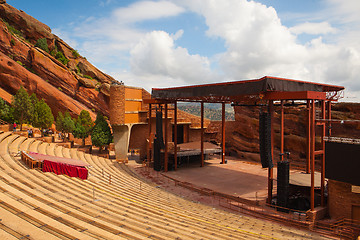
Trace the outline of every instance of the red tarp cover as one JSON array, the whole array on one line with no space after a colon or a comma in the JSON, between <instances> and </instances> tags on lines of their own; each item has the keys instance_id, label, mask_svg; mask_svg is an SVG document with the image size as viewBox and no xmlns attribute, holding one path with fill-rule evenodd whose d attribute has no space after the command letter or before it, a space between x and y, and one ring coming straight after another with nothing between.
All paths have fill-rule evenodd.
<instances>
[{"instance_id":1,"label":"red tarp cover","mask_svg":"<svg viewBox=\"0 0 360 240\"><path fill-rule=\"evenodd\" d=\"M43 172L53 172L58 175L60 174L64 174L71 177L78 177L82 179L87 179L88 174L88 170L84 167L90 165L80 160L74 159L65 158L53 156L41 154L33 152L28 152L30 153L27 153L30 157L40 162L43 162Z\"/></svg>"},{"instance_id":2,"label":"red tarp cover","mask_svg":"<svg viewBox=\"0 0 360 240\"><path fill-rule=\"evenodd\" d=\"M33 152L28 152L30 153L27 153L30 157L38 161L42 162L45 160L51 161L53 162L57 162L70 165L83 167L88 166L90 165L80 160L76 159L65 158L61 157L46 155Z\"/></svg>"},{"instance_id":3,"label":"red tarp cover","mask_svg":"<svg viewBox=\"0 0 360 240\"><path fill-rule=\"evenodd\" d=\"M84 167L79 167L61 163L57 162L47 161L49 160L44 160L43 163L43 172L53 172L58 175L60 174L64 174L69 176L72 177L78 177L81 179L87 179L88 174L88 170Z\"/></svg>"}]
</instances>

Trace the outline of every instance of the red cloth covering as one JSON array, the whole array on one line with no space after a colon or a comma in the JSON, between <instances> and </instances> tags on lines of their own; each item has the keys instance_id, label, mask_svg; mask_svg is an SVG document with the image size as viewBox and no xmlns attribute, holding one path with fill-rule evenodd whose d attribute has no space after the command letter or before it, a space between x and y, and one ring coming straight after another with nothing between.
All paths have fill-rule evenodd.
<instances>
[{"instance_id":1,"label":"red cloth covering","mask_svg":"<svg viewBox=\"0 0 360 240\"><path fill-rule=\"evenodd\" d=\"M57 162L47 161L49 160L44 160L43 163L43 172L53 172L58 175L60 174L64 174L71 177L78 177L82 179L87 179L88 174L88 170L84 167L79 167L61 163Z\"/></svg>"},{"instance_id":2,"label":"red cloth covering","mask_svg":"<svg viewBox=\"0 0 360 240\"><path fill-rule=\"evenodd\" d=\"M76 167L77 173L77 177L79 177L81 179L87 179L88 175L88 169L87 169L84 167Z\"/></svg>"},{"instance_id":3,"label":"red cloth covering","mask_svg":"<svg viewBox=\"0 0 360 240\"><path fill-rule=\"evenodd\" d=\"M48 155L36 153L34 152L28 152L27 154L34 159L41 162L45 160L51 161L53 162L57 162L70 165L77 166L85 167L90 165L86 163L81 160L77 159L72 159L60 157Z\"/></svg>"}]
</instances>

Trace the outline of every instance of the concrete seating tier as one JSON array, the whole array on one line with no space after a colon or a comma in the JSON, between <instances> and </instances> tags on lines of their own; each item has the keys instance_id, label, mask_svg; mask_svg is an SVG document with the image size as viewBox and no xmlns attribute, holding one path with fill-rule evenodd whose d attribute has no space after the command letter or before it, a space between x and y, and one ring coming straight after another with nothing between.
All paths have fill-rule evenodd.
<instances>
[{"instance_id":1,"label":"concrete seating tier","mask_svg":"<svg viewBox=\"0 0 360 240\"><path fill-rule=\"evenodd\" d=\"M263 238L284 239L313 238L320 239L321 237L312 233L282 226L277 224L260 220L215 209L211 207L189 201L160 189L153 185L142 181L128 172L124 166L106 159L63 147L24 138L17 135L5 132L0 134L0 239L8 239L18 238L30 239L173 239L256 239ZM28 149L44 154L81 159L90 164L88 181L51 173L44 173L36 169L28 169L14 153Z\"/></svg>"}]
</instances>

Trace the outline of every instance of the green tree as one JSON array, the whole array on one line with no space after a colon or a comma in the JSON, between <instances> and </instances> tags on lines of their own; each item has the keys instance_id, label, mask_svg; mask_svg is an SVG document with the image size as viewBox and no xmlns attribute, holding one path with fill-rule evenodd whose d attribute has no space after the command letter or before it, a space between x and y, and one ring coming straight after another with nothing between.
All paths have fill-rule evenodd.
<instances>
[{"instance_id":1,"label":"green tree","mask_svg":"<svg viewBox=\"0 0 360 240\"><path fill-rule=\"evenodd\" d=\"M82 139L82 143L83 147L85 144L85 140L89 135L90 134L86 131L85 127L77 122L75 125L75 127L72 133L73 133L73 134L75 138L79 138Z\"/></svg>"},{"instance_id":2,"label":"green tree","mask_svg":"<svg viewBox=\"0 0 360 240\"><path fill-rule=\"evenodd\" d=\"M94 125L94 123L91 118L89 112L85 110L82 110L79 115L76 122L74 131L73 133L75 138L81 138L83 142L82 141L83 147L85 144L85 140L90 134Z\"/></svg>"},{"instance_id":3,"label":"green tree","mask_svg":"<svg viewBox=\"0 0 360 240\"><path fill-rule=\"evenodd\" d=\"M36 116L35 111L35 107L36 105L39 101L35 93L32 93L29 97L30 101L32 105L31 109L30 110L30 116L29 123L34 126L34 121L35 121L34 117Z\"/></svg>"},{"instance_id":4,"label":"green tree","mask_svg":"<svg viewBox=\"0 0 360 240\"><path fill-rule=\"evenodd\" d=\"M42 39L38 39L35 45L35 47L38 47L47 52L49 52L49 50L46 38L40 38Z\"/></svg>"},{"instance_id":5,"label":"green tree","mask_svg":"<svg viewBox=\"0 0 360 240\"><path fill-rule=\"evenodd\" d=\"M32 125L35 127L42 129L47 129L51 127L54 121L54 118L50 108L43 99L42 99L35 104L33 114L33 121Z\"/></svg>"},{"instance_id":6,"label":"green tree","mask_svg":"<svg viewBox=\"0 0 360 240\"><path fill-rule=\"evenodd\" d=\"M22 125L23 123L27 123L31 121L31 115L33 107L29 96L25 89L22 86L15 95L12 100L13 114L14 120L20 124L20 132L22 129Z\"/></svg>"},{"instance_id":7,"label":"green tree","mask_svg":"<svg viewBox=\"0 0 360 240\"><path fill-rule=\"evenodd\" d=\"M92 144L98 147L100 152L104 146L109 145L112 141L113 137L108 123L104 117L101 113L98 113L95 121L95 125L92 131L91 136Z\"/></svg>"},{"instance_id":8,"label":"green tree","mask_svg":"<svg viewBox=\"0 0 360 240\"><path fill-rule=\"evenodd\" d=\"M65 133L67 137L67 139L69 139L68 134L73 132L75 128L75 124L72 118L71 117L69 112L65 112L62 124L63 133Z\"/></svg>"},{"instance_id":9,"label":"green tree","mask_svg":"<svg viewBox=\"0 0 360 240\"><path fill-rule=\"evenodd\" d=\"M63 122L64 118L63 114L59 111L56 119L55 126L57 131L63 132Z\"/></svg>"},{"instance_id":10,"label":"green tree","mask_svg":"<svg viewBox=\"0 0 360 240\"><path fill-rule=\"evenodd\" d=\"M75 124L69 113L70 112L65 112L64 116L61 112L58 112L58 115L55 122L56 130L61 132L65 135L64 136L68 135L68 134L73 132L75 128ZM65 141L65 138L64 139Z\"/></svg>"},{"instance_id":11,"label":"green tree","mask_svg":"<svg viewBox=\"0 0 360 240\"><path fill-rule=\"evenodd\" d=\"M13 121L12 113L12 109L6 102L6 101L1 98L0 99L0 119L5 120L3 121L9 122L9 123Z\"/></svg>"}]
</instances>

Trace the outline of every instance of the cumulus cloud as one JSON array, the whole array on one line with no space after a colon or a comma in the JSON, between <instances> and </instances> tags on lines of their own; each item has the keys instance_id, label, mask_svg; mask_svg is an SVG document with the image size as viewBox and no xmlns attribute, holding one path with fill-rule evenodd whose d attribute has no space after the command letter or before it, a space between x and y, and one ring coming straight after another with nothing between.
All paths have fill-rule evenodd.
<instances>
[{"instance_id":1,"label":"cumulus cloud","mask_svg":"<svg viewBox=\"0 0 360 240\"><path fill-rule=\"evenodd\" d=\"M306 22L301 24L300 24L293 27L289 28L290 32L291 32L298 35L299 34L304 34L302 33L316 35L322 34L335 33L336 33L336 29L331 26L328 22L322 22L316 23Z\"/></svg>"},{"instance_id":2,"label":"cumulus cloud","mask_svg":"<svg viewBox=\"0 0 360 240\"><path fill-rule=\"evenodd\" d=\"M192 11L204 16L208 28L207 33L209 37L221 38L225 40L226 51L220 55L219 63L228 79L257 78L266 75L270 75L344 85L351 91L360 90L360 83L357 77L360 73L360 61L359 57L360 49L358 44L354 37L359 35L359 31L342 25L342 31L336 32L327 19L318 23L304 23L289 29L283 25L275 9L253 1L239 0L213 1L176 1ZM355 1L348 1L328 0L330 8L326 10L330 17L335 15L334 7L339 8L343 14L336 13L336 16L342 24L349 22L353 24L359 19L359 15L352 14L359 4L355 7ZM314 34L315 38L304 44L297 39L297 35L302 33ZM327 36L326 41L318 35L330 34L338 33L343 35L332 35L332 39ZM352 40L348 36L353 36Z\"/></svg>"},{"instance_id":3,"label":"cumulus cloud","mask_svg":"<svg viewBox=\"0 0 360 240\"><path fill-rule=\"evenodd\" d=\"M165 76L169 78L178 80L181 85L185 84L207 82L213 80L214 76L210 68L210 63L208 59L199 55L190 55L186 49L181 47L176 47L174 43L174 39L167 33L163 31L152 31L145 36L130 52L130 63L132 72L137 75L146 76Z\"/></svg>"},{"instance_id":4,"label":"cumulus cloud","mask_svg":"<svg viewBox=\"0 0 360 240\"><path fill-rule=\"evenodd\" d=\"M141 1L133 4L126 8L120 8L114 11L113 15L117 20L123 24L130 22L137 22L147 20L151 20L166 17L174 16L183 13L184 9L170 2L166 1L152 2L154 1Z\"/></svg>"},{"instance_id":5,"label":"cumulus cloud","mask_svg":"<svg viewBox=\"0 0 360 240\"><path fill-rule=\"evenodd\" d=\"M320 13L312 12L312 16L302 15L296 19L298 24L294 26L284 26L275 9L254 1L240 0L171 0L169 1L138 1L128 6L116 9L107 17L100 19L89 19L81 23L76 23L72 33L83 55L96 62L115 63L114 59L124 60L130 67L116 65L119 70L109 73L131 85L149 87L164 87L227 80L236 80L256 78L268 75L335 84L344 85L348 91L360 92L360 41L360 5L357 0L324 0L324 8ZM177 45L184 36L188 36L185 27L170 32L141 29L137 23L178 16L190 12L197 14L204 20L207 26L206 37L223 40L226 50L213 56L201 56L197 54L190 54L186 47ZM305 43L299 40L300 34L310 34L313 39L307 39ZM219 75L217 71L210 67L214 65L220 67L223 75Z\"/></svg>"}]
</instances>

